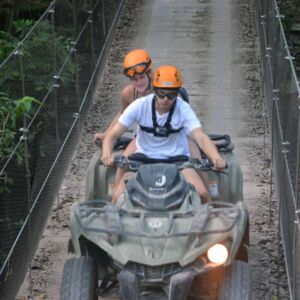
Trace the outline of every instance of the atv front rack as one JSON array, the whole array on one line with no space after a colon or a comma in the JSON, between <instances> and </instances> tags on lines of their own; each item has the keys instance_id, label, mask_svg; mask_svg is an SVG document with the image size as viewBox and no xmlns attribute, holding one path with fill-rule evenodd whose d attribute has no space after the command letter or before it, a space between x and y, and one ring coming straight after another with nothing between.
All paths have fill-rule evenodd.
<instances>
[{"instance_id":1,"label":"atv front rack","mask_svg":"<svg viewBox=\"0 0 300 300\"><path fill-rule=\"evenodd\" d=\"M240 208L234 204L221 201L210 202L202 205L198 211L190 211L185 213L171 212L173 211L163 212L137 211L130 211L123 209L103 200L91 200L93 201L80 202L76 203L74 209L74 215L76 220L82 229L87 231L112 234L120 236L130 236L150 238L168 238L192 235L198 235L219 234L228 232L233 228L240 216L241 212ZM145 220L151 218L161 218L169 220L167 228L164 233L152 232L146 232L145 225ZM171 232L176 219L182 219L184 218L192 218L190 227L188 231L178 232ZM217 217L223 219L225 225L223 229L204 230L209 220ZM127 230L122 219L128 217L138 220L139 227L137 231Z\"/></svg>"}]
</instances>

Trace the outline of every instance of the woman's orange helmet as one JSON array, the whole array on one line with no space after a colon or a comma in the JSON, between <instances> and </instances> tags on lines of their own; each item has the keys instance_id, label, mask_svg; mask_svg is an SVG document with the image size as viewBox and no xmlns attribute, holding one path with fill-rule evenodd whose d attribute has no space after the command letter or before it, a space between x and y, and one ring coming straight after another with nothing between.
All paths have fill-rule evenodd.
<instances>
[{"instance_id":1,"label":"woman's orange helmet","mask_svg":"<svg viewBox=\"0 0 300 300\"><path fill-rule=\"evenodd\" d=\"M149 55L145 50L141 49L137 49L130 51L126 56L123 65L124 69L124 73L127 77L132 78L137 74L142 74L149 71L152 67L152 64L151 59Z\"/></svg>"},{"instance_id":2,"label":"woman's orange helmet","mask_svg":"<svg viewBox=\"0 0 300 300\"><path fill-rule=\"evenodd\" d=\"M180 73L178 69L174 66L159 66L154 75L152 84L154 88L163 89L171 89L180 88L182 85L182 78Z\"/></svg>"}]
</instances>

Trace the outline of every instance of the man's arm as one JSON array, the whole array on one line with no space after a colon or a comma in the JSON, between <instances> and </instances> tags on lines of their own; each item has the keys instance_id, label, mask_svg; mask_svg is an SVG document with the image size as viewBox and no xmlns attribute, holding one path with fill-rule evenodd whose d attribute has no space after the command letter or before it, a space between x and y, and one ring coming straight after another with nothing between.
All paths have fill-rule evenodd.
<instances>
[{"instance_id":1,"label":"man's arm","mask_svg":"<svg viewBox=\"0 0 300 300\"><path fill-rule=\"evenodd\" d=\"M108 166L112 163L113 159L112 155L113 147L117 139L125 132L127 128L119 122L118 121L115 125L108 133L105 137L103 142L102 149L102 157L101 159L104 165Z\"/></svg>"},{"instance_id":2,"label":"man's arm","mask_svg":"<svg viewBox=\"0 0 300 300\"><path fill-rule=\"evenodd\" d=\"M220 155L216 147L210 139L206 133L204 133L203 129L199 127L192 130L190 134L197 144L206 155L207 155L214 165L215 169L224 169L226 166L226 162Z\"/></svg>"}]
</instances>

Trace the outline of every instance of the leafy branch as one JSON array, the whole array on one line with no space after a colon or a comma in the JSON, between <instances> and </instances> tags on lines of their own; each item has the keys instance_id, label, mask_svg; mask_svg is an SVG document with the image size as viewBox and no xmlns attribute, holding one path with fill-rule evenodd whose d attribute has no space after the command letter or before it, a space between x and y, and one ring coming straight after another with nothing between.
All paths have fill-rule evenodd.
<instances>
[{"instance_id":1,"label":"leafy branch","mask_svg":"<svg viewBox=\"0 0 300 300\"><path fill-rule=\"evenodd\" d=\"M0 157L0 162L8 155L12 152L15 146L17 137L18 129L24 117L30 119L34 113L33 106L34 103L40 105L41 103L33 97L26 96L20 99L14 101L9 98L5 93L0 93ZM17 155L19 164L23 162L23 150L19 149Z\"/></svg>"}]
</instances>

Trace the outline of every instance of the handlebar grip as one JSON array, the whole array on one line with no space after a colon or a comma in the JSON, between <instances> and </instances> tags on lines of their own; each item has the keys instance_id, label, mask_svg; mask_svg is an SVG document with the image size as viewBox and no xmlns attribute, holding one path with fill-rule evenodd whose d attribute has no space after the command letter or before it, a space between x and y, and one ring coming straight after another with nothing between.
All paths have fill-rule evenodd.
<instances>
[{"instance_id":1,"label":"handlebar grip","mask_svg":"<svg viewBox=\"0 0 300 300\"><path fill-rule=\"evenodd\" d=\"M114 155L113 162L115 164L123 163L127 160L126 159L124 156L120 155L116 155L115 157Z\"/></svg>"}]
</instances>

